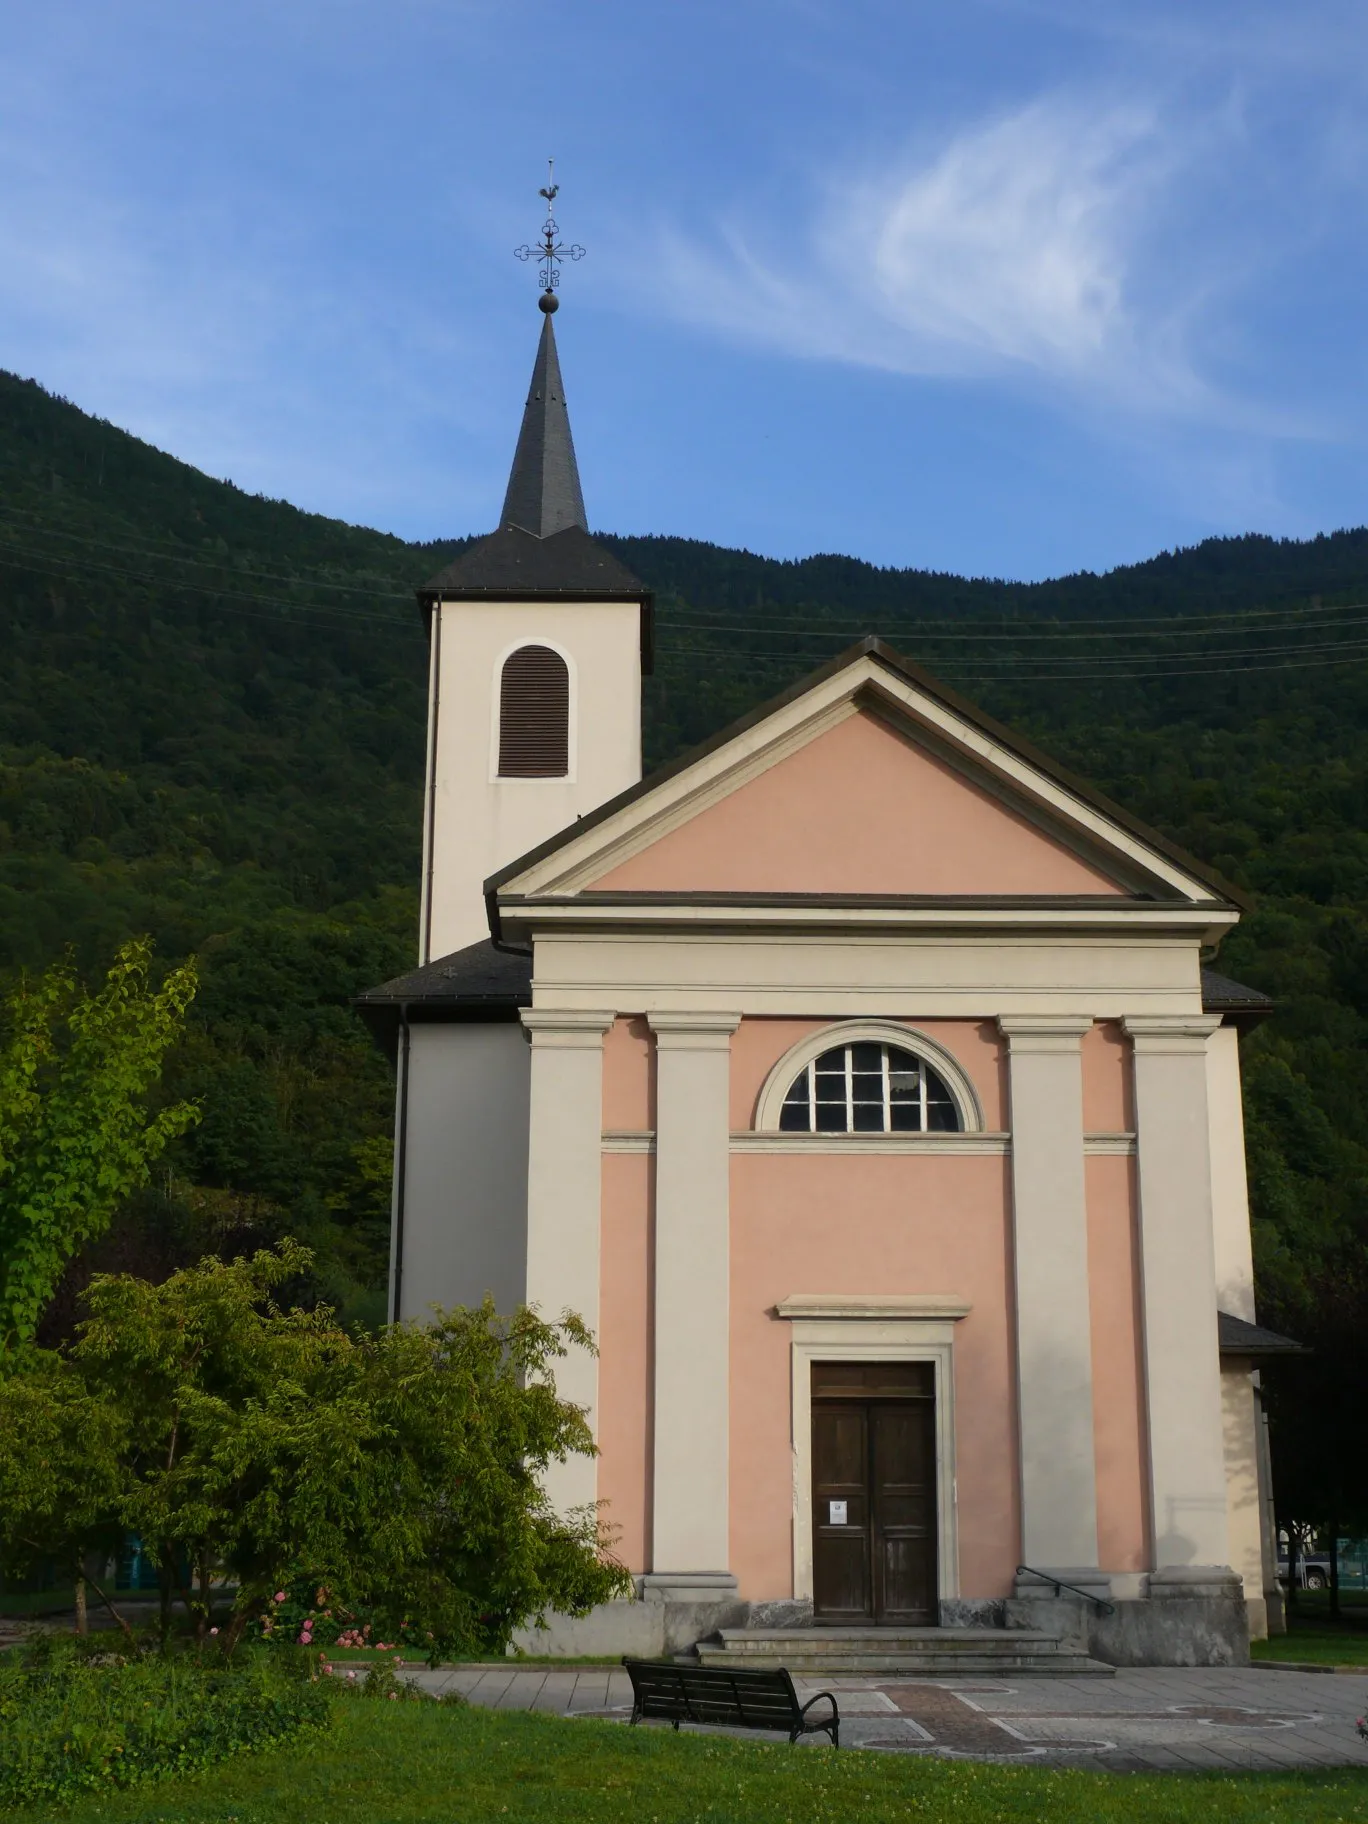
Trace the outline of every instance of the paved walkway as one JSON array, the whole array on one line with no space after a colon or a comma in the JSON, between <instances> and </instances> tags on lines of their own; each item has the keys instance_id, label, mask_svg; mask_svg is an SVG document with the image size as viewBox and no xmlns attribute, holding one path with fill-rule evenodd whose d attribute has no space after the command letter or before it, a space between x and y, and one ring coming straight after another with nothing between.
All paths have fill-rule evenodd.
<instances>
[{"instance_id":1,"label":"paved walkway","mask_svg":"<svg viewBox=\"0 0 1368 1824\"><path fill-rule=\"evenodd\" d=\"M1368 1741L1357 1736L1356 1719L1368 1712L1368 1677L1245 1670L1120 1670L1113 1679L1053 1677L910 1680L886 1675L796 1679L801 1699L830 1688L840 1705L842 1746L1016 1764L1085 1765L1108 1770L1266 1771L1351 1765L1368 1768ZM619 1670L510 1667L406 1671L414 1683L434 1692L459 1690L473 1703L493 1708L626 1720L631 1708L629 1679Z\"/></svg>"}]
</instances>

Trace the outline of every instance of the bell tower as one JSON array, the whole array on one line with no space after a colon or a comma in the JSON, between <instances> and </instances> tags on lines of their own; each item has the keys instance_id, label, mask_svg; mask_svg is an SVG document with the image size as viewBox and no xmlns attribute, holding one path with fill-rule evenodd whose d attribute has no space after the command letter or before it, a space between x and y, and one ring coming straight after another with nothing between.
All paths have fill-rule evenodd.
<instances>
[{"instance_id":1,"label":"bell tower","mask_svg":"<svg viewBox=\"0 0 1368 1824\"><path fill-rule=\"evenodd\" d=\"M561 246L554 218L548 215L540 248L519 250L542 260L541 334L498 530L470 546L418 592L429 626L430 664L420 963L432 961L489 938L482 884L491 874L641 779L641 678L651 665L652 597L644 585L589 535L553 329L558 260L583 251ZM542 191L550 206L558 186Z\"/></svg>"}]
</instances>

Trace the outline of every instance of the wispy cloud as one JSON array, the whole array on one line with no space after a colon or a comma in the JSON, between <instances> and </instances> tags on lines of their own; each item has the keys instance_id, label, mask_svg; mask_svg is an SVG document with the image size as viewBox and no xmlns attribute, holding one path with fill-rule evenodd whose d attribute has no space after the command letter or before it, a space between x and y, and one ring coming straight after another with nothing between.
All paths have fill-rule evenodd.
<instances>
[{"instance_id":1,"label":"wispy cloud","mask_svg":"<svg viewBox=\"0 0 1368 1824\"><path fill-rule=\"evenodd\" d=\"M806 221L785 221L783 242L761 223L728 220L710 241L670 235L656 268L676 309L715 328L800 354L922 375L1001 375L1005 370L1102 393L1136 408L1200 412L1215 400L1187 350L1185 328L1205 283L1190 260L1179 283L1158 282L1143 256L1152 238L1158 206L1181 171L1184 151L1155 105L1127 101L1099 107L1054 95L955 134L935 150L876 171L858 170L815 187Z\"/></svg>"}]
</instances>

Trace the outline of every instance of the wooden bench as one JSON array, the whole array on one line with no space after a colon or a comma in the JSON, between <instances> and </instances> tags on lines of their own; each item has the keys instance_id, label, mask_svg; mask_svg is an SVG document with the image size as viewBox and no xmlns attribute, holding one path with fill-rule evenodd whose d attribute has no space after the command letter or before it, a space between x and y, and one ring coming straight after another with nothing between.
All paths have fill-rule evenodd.
<instances>
[{"instance_id":1,"label":"wooden bench","mask_svg":"<svg viewBox=\"0 0 1368 1824\"><path fill-rule=\"evenodd\" d=\"M786 1669L736 1669L705 1667L670 1661L623 1659L631 1681L634 1701L631 1724L654 1719L672 1722L677 1731L681 1722L717 1726L786 1731L791 1744L807 1733L827 1733L834 1748L839 1748L839 1710L833 1694L821 1692L801 1706L790 1675ZM825 1700L830 1713L811 1719L808 1712Z\"/></svg>"}]
</instances>

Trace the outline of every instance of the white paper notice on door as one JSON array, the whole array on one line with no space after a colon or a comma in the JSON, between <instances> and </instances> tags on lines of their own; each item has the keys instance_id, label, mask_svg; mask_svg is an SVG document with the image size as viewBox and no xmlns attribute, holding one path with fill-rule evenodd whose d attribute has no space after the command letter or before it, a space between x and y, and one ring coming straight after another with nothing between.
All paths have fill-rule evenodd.
<instances>
[{"instance_id":1,"label":"white paper notice on door","mask_svg":"<svg viewBox=\"0 0 1368 1824\"><path fill-rule=\"evenodd\" d=\"M846 1500L830 1500L829 1505L829 1524L843 1526L848 1524L847 1514L848 1504Z\"/></svg>"}]
</instances>

